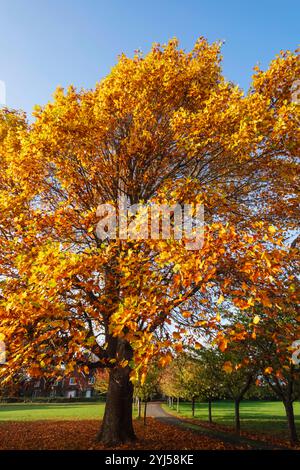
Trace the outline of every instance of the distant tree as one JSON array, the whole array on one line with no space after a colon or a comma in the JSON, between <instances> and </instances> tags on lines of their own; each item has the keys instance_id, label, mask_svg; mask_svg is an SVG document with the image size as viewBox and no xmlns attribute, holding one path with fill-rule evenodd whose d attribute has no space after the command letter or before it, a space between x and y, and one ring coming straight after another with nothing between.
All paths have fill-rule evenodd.
<instances>
[{"instance_id":1,"label":"distant tree","mask_svg":"<svg viewBox=\"0 0 300 470\"><path fill-rule=\"evenodd\" d=\"M95 380L94 389L100 393L102 395L106 394L108 390L109 378L109 374L107 370L105 370L101 369L97 371L95 375Z\"/></svg>"},{"instance_id":2,"label":"distant tree","mask_svg":"<svg viewBox=\"0 0 300 470\"><path fill-rule=\"evenodd\" d=\"M195 403L200 394L201 375L200 372L201 368L199 362L194 358L188 354L184 353L179 355L177 359L178 374L180 383L181 394L182 398L189 400L192 404L192 417L196 416L195 415Z\"/></svg>"},{"instance_id":3,"label":"distant tree","mask_svg":"<svg viewBox=\"0 0 300 470\"><path fill-rule=\"evenodd\" d=\"M151 397L157 393L159 389L160 378L159 374L159 370L156 363L152 363L148 369L147 375L142 384L140 381L135 384L134 390L134 394L138 399L138 413L140 418L141 408L141 401L144 402L144 424L146 424L147 404Z\"/></svg>"},{"instance_id":4,"label":"distant tree","mask_svg":"<svg viewBox=\"0 0 300 470\"><path fill-rule=\"evenodd\" d=\"M230 398L234 401L235 413L235 430L237 434L240 434L241 427L240 418L240 404L256 378L257 371L256 364L253 364L249 356L247 344L244 342L231 343L230 349L224 351L216 350L212 350L204 356L209 364L210 377L212 382L217 388L220 394L222 393Z\"/></svg>"},{"instance_id":5,"label":"distant tree","mask_svg":"<svg viewBox=\"0 0 300 470\"><path fill-rule=\"evenodd\" d=\"M259 364L261 374L259 379L262 383L266 383L282 402L284 406L287 418L290 442L294 445L299 442L295 420L294 409L294 402L300 399L300 367L298 362L293 360L293 352L300 349L299 346L294 348L292 346L295 341L299 341L300 338L299 315L293 310L287 311L278 311L277 316L273 318L269 318L268 316L261 313L261 320L256 328L256 339L253 345L257 363Z\"/></svg>"},{"instance_id":6,"label":"distant tree","mask_svg":"<svg viewBox=\"0 0 300 470\"><path fill-rule=\"evenodd\" d=\"M242 364L240 358L235 355L228 353L225 358L226 360L223 365L223 370L225 370L225 375L223 375L223 387L227 392L230 397L234 400L235 410L235 429L237 434L240 434L241 425L240 420L240 404L243 399L253 383L255 379L257 373L251 362ZM228 359L231 363L230 367L228 364ZM231 369L229 372L229 368Z\"/></svg>"},{"instance_id":7,"label":"distant tree","mask_svg":"<svg viewBox=\"0 0 300 470\"><path fill-rule=\"evenodd\" d=\"M258 391L267 384L274 395L282 401L286 412L290 441L293 446L299 441L295 422L294 409L293 403L300 398L300 369L299 365L300 313L297 302L300 292L299 280L296 274L295 265L298 265L299 256L292 246L290 263L285 272L284 288L278 290L274 298L264 299L264 305L256 305L246 312L237 312L231 315L231 324L226 326L227 336L232 340L225 355L229 356L233 346L232 338L245 338L240 343L240 351L244 344L244 349L241 353L242 365L247 359L248 363L242 370L247 374L247 370L256 369L256 380L258 387ZM229 361L226 366L230 373L235 368ZM234 378L234 374L229 374L227 382Z\"/></svg>"},{"instance_id":8,"label":"distant tree","mask_svg":"<svg viewBox=\"0 0 300 470\"><path fill-rule=\"evenodd\" d=\"M203 398L209 402L209 415L211 418L211 400L217 396L217 386L211 379L207 362L200 360L199 356L193 353L190 351L178 354L172 363L162 372L161 387L163 392L172 397L177 399L177 403L179 403L179 398L182 398L192 402L192 415L194 418L195 412L195 403L197 398Z\"/></svg>"},{"instance_id":9,"label":"distant tree","mask_svg":"<svg viewBox=\"0 0 300 470\"><path fill-rule=\"evenodd\" d=\"M160 391L169 398L172 407L174 399L177 399L177 410L179 410L179 399L184 397L185 392L184 387L182 381L181 371L179 365L179 355L171 361L165 368L161 370L159 383Z\"/></svg>"},{"instance_id":10,"label":"distant tree","mask_svg":"<svg viewBox=\"0 0 300 470\"><path fill-rule=\"evenodd\" d=\"M213 349L209 348L204 348L199 351L198 350L193 353L197 359L199 363L198 369L197 371L199 375L198 379L199 385L199 395L200 399L208 402L208 419L211 424L212 422L212 402L224 396L224 390L219 382L216 378L215 374L215 370L219 365L219 355L217 355Z\"/></svg>"}]
</instances>

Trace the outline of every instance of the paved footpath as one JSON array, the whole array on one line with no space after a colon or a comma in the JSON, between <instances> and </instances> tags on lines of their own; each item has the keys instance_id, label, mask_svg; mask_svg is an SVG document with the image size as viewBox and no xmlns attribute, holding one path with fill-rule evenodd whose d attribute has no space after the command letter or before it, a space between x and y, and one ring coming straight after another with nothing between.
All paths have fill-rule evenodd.
<instances>
[{"instance_id":1,"label":"paved footpath","mask_svg":"<svg viewBox=\"0 0 300 470\"><path fill-rule=\"evenodd\" d=\"M252 439L241 436L240 437L230 433L215 429L211 429L204 427L199 424L193 424L181 419L166 412L161 406L161 402L149 402L147 408L147 416L156 418L163 423L180 427L188 431L192 431L201 434L218 439L226 443L235 444L240 444L245 445L251 449L260 450L269 450L286 449L285 447L272 445L265 442Z\"/></svg>"}]
</instances>

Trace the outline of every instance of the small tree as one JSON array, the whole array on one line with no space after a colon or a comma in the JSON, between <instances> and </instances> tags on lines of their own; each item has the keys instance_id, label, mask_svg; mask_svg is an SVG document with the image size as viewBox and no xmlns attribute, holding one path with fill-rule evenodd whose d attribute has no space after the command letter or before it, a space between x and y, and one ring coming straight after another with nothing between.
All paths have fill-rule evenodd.
<instances>
[{"instance_id":1,"label":"small tree","mask_svg":"<svg viewBox=\"0 0 300 470\"><path fill-rule=\"evenodd\" d=\"M235 412L235 430L237 434L240 434L241 425L240 422L240 404L246 394L255 380L255 376L256 374L252 366L249 366L249 363L241 364L240 358L232 354L226 354L226 360L223 365L223 370L225 370L225 373L223 377L223 384L225 389L230 397L234 400ZM228 366L228 358L231 364Z\"/></svg>"},{"instance_id":2,"label":"small tree","mask_svg":"<svg viewBox=\"0 0 300 470\"><path fill-rule=\"evenodd\" d=\"M179 398L183 398L192 402L192 415L194 418L195 412L195 402L197 397L199 397L201 385L201 366L198 360L189 353L180 353L163 373L162 375L161 388L163 392L174 398L177 397L177 411L179 411Z\"/></svg>"},{"instance_id":3,"label":"small tree","mask_svg":"<svg viewBox=\"0 0 300 470\"><path fill-rule=\"evenodd\" d=\"M272 298L262 297L262 304L255 306L245 314L237 313L233 322L227 329L227 335L233 338L243 337L247 340L240 342L239 350L245 343L244 363L247 359L252 368L247 367L242 370L247 374L248 369L250 373L249 378L250 381L251 370L256 369L257 382L263 385L267 384L271 390L282 402L286 412L290 441L292 445L298 443L298 437L295 422L293 403L300 397L300 371L299 366L293 358L293 343L300 339L299 309L296 302L299 297L299 283L295 268L298 258L295 248L292 243L290 254L290 261L285 271L284 288L277 292L276 297ZM230 362L226 366L228 370L233 368ZM227 385L233 375L229 373ZM230 347L231 352L233 342ZM245 356L245 351L249 357Z\"/></svg>"},{"instance_id":4,"label":"small tree","mask_svg":"<svg viewBox=\"0 0 300 470\"><path fill-rule=\"evenodd\" d=\"M199 375L199 392L200 398L208 402L208 419L211 424L212 422L212 402L217 399L224 395L222 388L218 380L216 380L215 373L215 369L218 364L219 357L213 349L206 348L199 351L195 351L198 358L199 364L200 366L198 371Z\"/></svg>"},{"instance_id":5,"label":"small tree","mask_svg":"<svg viewBox=\"0 0 300 470\"><path fill-rule=\"evenodd\" d=\"M102 369L98 370L97 371L95 375L95 380L94 389L100 393L102 395L106 394L108 390L109 376L109 374L107 370L100 370Z\"/></svg>"},{"instance_id":6,"label":"small tree","mask_svg":"<svg viewBox=\"0 0 300 470\"><path fill-rule=\"evenodd\" d=\"M186 399L192 401L192 417L196 416L195 415L195 406L196 398L199 397L201 376L200 372L201 368L197 360L191 356L187 354L182 354L178 356L178 361L179 375L181 386L181 396Z\"/></svg>"},{"instance_id":7,"label":"small tree","mask_svg":"<svg viewBox=\"0 0 300 470\"><path fill-rule=\"evenodd\" d=\"M143 383L139 382L135 384L134 395L138 398L139 402L138 413L140 419L141 412L141 408L140 401L144 402L144 424L146 424L147 406L148 402L154 394L156 394L159 388L159 371L156 365L152 364L149 368L147 375Z\"/></svg>"},{"instance_id":8,"label":"small tree","mask_svg":"<svg viewBox=\"0 0 300 470\"><path fill-rule=\"evenodd\" d=\"M299 440L295 423L294 408L293 403L300 398L300 366L293 362L293 351L292 344L300 338L299 317L297 317L297 312L289 311L279 311L276 318L269 318L261 313L261 321L256 328L256 340L253 346L256 355L256 359L260 367L260 381L265 382L282 402L284 406L286 414L289 433L289 438L292 445L295 445Z\"/></svg>"},{"instance_id":9,"label":"small tree","mask_svg":"<svg viewBox=\"0 0 300 470\"><path fill-rule=\"evenodd\" d=\"M221 391L234 401L235 415L235 431L239 436L241 427L240 420L240 404L252 384L254 383L257 372L255 366L252 364L247 352L247 346L244 342L232 344L230 350L225 351L213 350L212 349L205 359L210 361L211 380L217 385L219 391Z\"/></svg>"},{"instance_id":10,"label":"small tree","mask_svg":"<svg viewBox=\"0 0 300 470\"><path fill-rule=\"evenodd\" d=\"M173 402L174 398L177 398L177 411L179 411L179 399L184 397L184 391L182 386L182 382L180 370L178 362L179 362L178 355L170 364L161 371L160 376L159 387L161 392L168 397L169 405L173 406Z\"/></svg>"}]
</instances>

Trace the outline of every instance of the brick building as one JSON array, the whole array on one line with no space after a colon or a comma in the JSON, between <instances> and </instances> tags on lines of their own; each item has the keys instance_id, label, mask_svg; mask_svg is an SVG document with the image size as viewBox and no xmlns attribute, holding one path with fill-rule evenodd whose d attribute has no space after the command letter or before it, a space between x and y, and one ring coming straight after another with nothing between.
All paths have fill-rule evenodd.
<instances>
[{"instance_id":1,"label":"brick building","mask_svg":"<svg viewBox=\"0 0 300 470\"><path fill-rule=\"evenodd\" d=\"M19 389L18 395L30 398L45 397L53 398L58 397L72 398L81 397L90 398L95 395L94 385L95 383L95 377L92 375L88 375L81 372L75 372L66 376L59 380L42 378L32 379L29 378L24 380Z\"/></svg>"}]
</instances>

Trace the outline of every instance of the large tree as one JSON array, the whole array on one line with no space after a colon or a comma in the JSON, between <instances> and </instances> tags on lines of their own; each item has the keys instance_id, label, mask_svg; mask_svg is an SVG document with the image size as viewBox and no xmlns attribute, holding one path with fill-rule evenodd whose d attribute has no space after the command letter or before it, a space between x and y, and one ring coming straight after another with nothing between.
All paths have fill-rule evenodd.
<instances>
[{"instance_id":1,"label":"large tree","mask_svg":"<svg viewBox=\"0 0 300 470\"><path fill-rule=\"evenodd\" d=\"M300 66L297 54L287 53L277 58L266 72L257 70L252 87L247 95L222 76L220 64L220 44L211 44L201 37L191 52L180 50L175 39L162 47L156 44L148 55L122 56L109 75L92 90L84 91L58 89L53 102L35 110L35 122L30 127L15 113L1 110L1 195L1 330L7 341L7 362L1 369L1 376L7 381L21 366L32 376L68 373L75 368L108 368L110 373L106 407L100 438L108 445L135 439L132 423L132 407L133 381L140 377L143 381L150 358L160 354L160 366L170 361L170 347L180 350L183 337L195 328L213 328L215 324L214 304L228 296L242 309L262 299L273 286L273 274L278 272L286 251L275 244L273 224L284 221L286 230L295 225L297 157L299 106L291 101L291 88L299 73ZM187 250L187 239L140 239L130 236L125 240L118 236L99 239L96 214L99 204L110 203L119 211L118 202L122 194L132 204L143 203L147 208L157 204L204 203L206 224L204 243L200 250Z\"/></svg>"}]
</instances>

